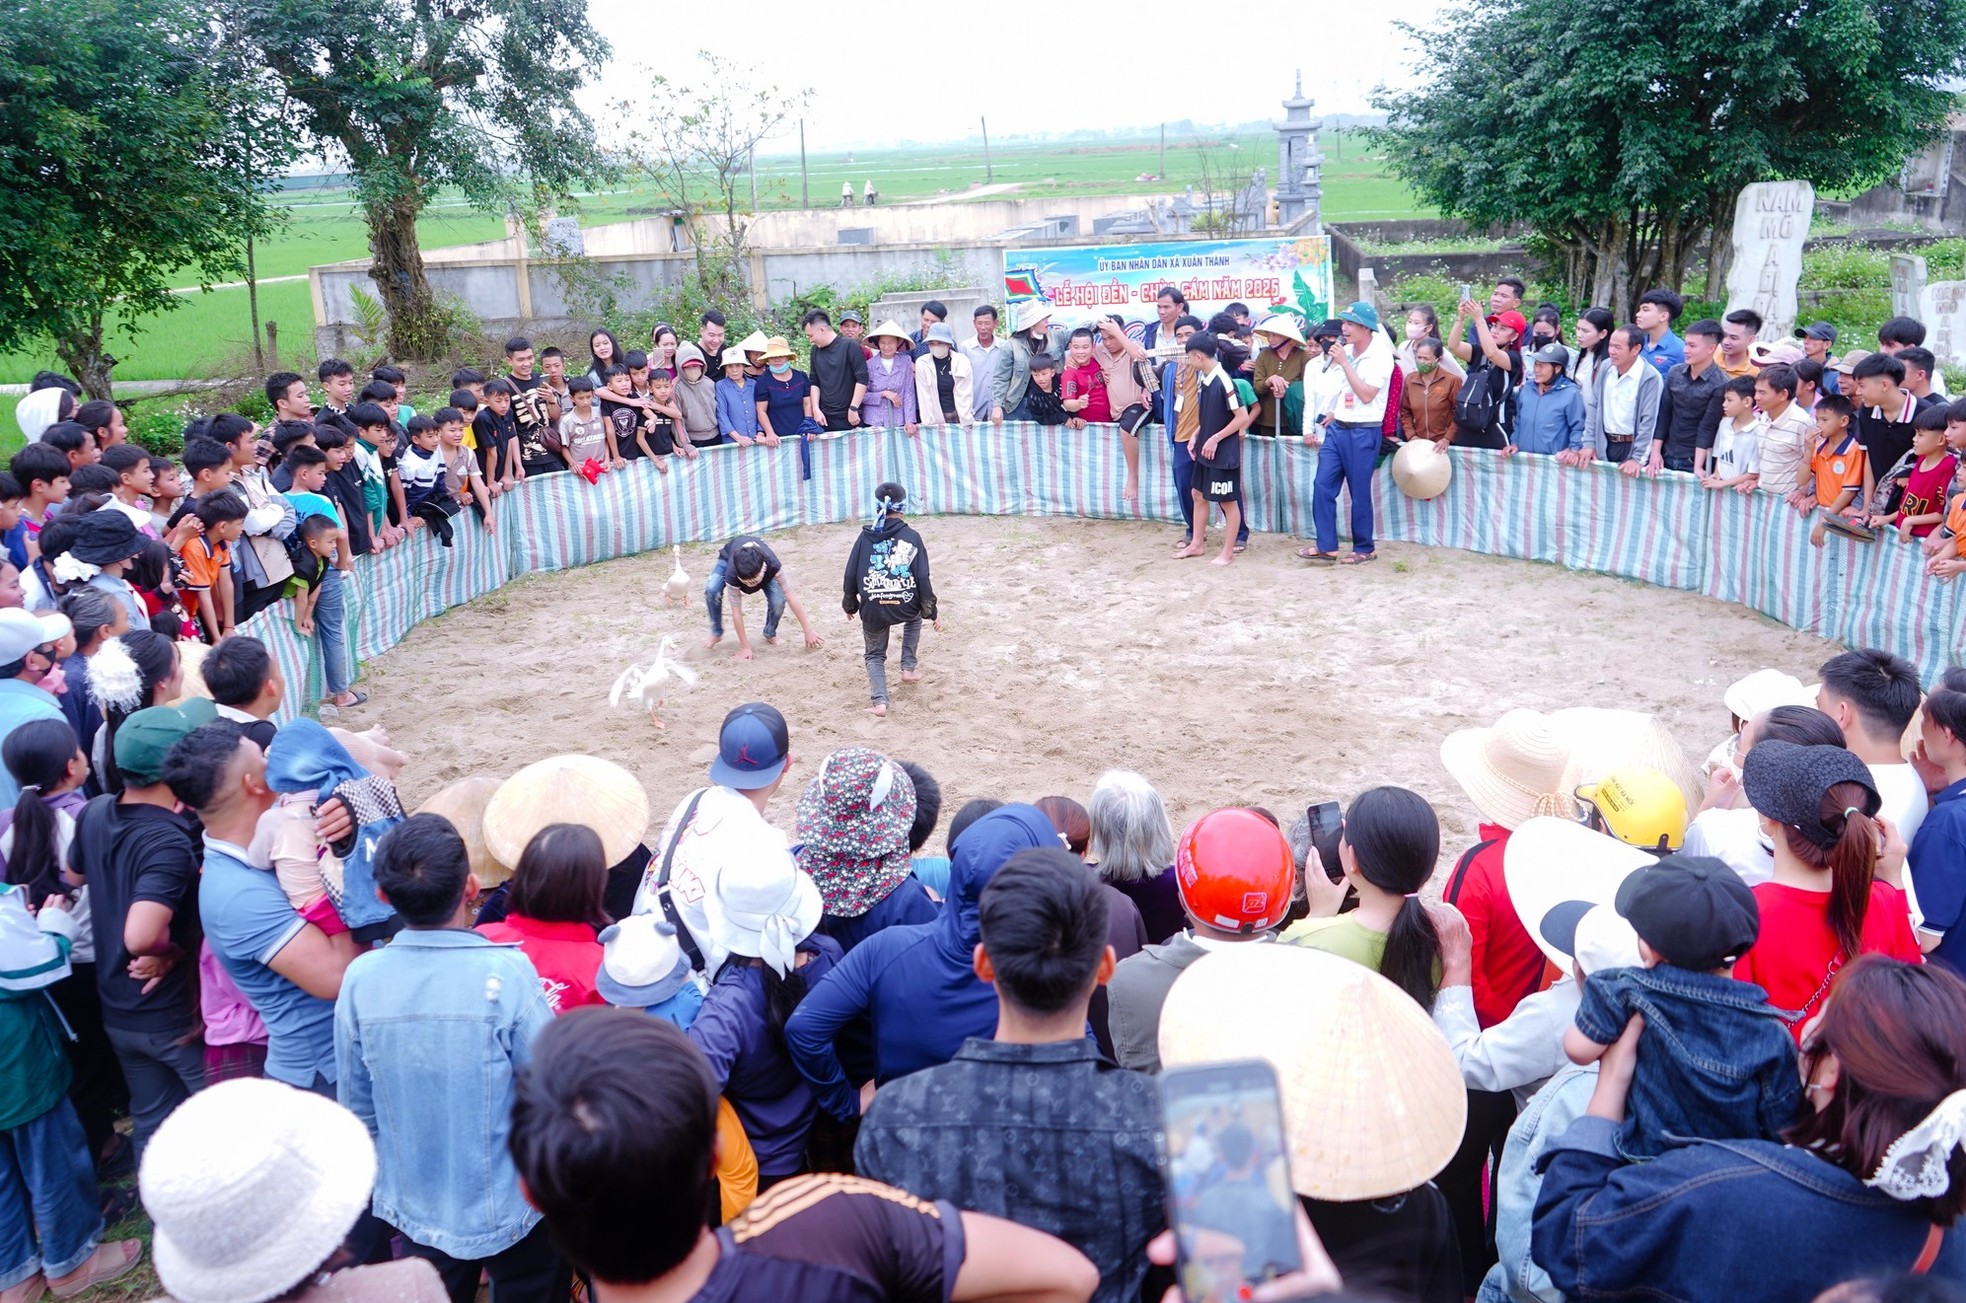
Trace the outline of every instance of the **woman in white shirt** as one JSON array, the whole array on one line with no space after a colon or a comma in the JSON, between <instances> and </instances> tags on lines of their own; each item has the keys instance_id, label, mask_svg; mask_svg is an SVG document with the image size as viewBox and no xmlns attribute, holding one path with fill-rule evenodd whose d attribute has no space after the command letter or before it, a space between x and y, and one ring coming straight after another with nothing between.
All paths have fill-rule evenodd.
<instances>
[{"instance_id":1,"label":"woman in white shirt","mask_svg":"<svg viewBox=\"0 0 1966 1303\"><path fill-rule=\"evenodd\" d=\"M1597 400L1592 380L1596 369L1607 361L1610 336L1617 322L1609 310L1601 307L1590 307L1580 314L1575 329L1576 341L1570 346L1571 354L1570 374L1583 392L1586 409L1586 423L1590 418L1590 410Z\"/></svg>"}]
</instances>

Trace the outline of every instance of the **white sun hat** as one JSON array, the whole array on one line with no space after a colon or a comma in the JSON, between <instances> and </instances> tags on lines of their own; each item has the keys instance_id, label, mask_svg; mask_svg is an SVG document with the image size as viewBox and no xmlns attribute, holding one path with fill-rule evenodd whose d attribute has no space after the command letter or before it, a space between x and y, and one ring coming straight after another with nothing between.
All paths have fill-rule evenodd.
<instances>
[{"instance_id":1,"label":"white sun hat","mask_svg":"<svg viewBox=\"0 0 1966 1303\"><path fill-rule=\"evenodd\" d=\"M369 1206L376 1170L375 1148L365 1125L335 1101L270 1079L238 1079L218 1083L191 1096L162 1123L144 1153L139 1180L142 1201L154 1224L153 1255L159 1278L171 1297L181 1303L259 1303L285 1294L323 1265Z\"/></svg>"},{"instance_id":2,"label":"white sun hat","mask_svg":"<svg viewBox=\"0 0 1966 1303\"><path fill-rule=\"evenodd\" d=\"M1563 781L1569 757L1567 744L1548 716L1525 708L1508 711L1490 727L1457 730L1441 742L1441 762L1485 819L1506 829L1516 829L1535 815L1572 815L1577 807Z\"/></svg>"},{"instance_id":3,"label":"white sun hat","mask_svg":"<svg viewBox=\"0 0 1966 1303\"><path fill-rule=\"evenodd\" d=\"M1583 961L1587 972L1603 966L1638 966L1636 935L1614 908L1618 888L1630 873L1657 861L1658 856L1564 818L1531 818L1512 833L1504 850L1504 874L1509 900L1531 938L1551 961L1567 973L1573 956ZM1605 963L1613 955L1623 963Z\"/></svg>"}]
</instances>

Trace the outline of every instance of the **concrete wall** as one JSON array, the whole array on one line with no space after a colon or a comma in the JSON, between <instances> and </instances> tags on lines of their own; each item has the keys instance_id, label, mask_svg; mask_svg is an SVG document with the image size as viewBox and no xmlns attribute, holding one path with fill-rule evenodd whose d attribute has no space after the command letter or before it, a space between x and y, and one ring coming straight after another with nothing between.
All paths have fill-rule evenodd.
<instances>
[{"instance_id":1,"label":"concrete wall","mask_svg":"<svg viewBox=\"0 0 1966 1303\"><path fill-rule=\"evenodd\" d=\"M754 309L824 286L856 287L891 276L920 274L938 266L948 269L950 284L1000 293L1002 269L1001 246L909 244L752 251L744 267ZM580 280L569 281L552 262L506 257L426 263L426 274L438 296L456 298L481 320L487 333L495 337L527 329L562 330L590 325L591 308L582 302ZM358 320L349 292L353 288L374 296L366 262L349 262L311 269L316 345L321 356L346 354L349 327ZM694 254L595 256L586 272L626 284L625 301L632 305L649 303L674 291L695 271ZM967 326L968 313L981 297L962 299L958 330ZM955 317L957 300L946 298ZM913 313L906 328L916 328Z\"/></svg>"}]
</instances>

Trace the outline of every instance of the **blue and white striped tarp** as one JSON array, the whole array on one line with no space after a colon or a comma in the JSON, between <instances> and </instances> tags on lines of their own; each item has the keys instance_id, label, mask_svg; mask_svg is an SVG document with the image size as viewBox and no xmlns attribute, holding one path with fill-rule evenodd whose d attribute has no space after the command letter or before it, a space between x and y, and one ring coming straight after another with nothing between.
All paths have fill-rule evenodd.
<instances>
[{"instance_id":1,"label":"blue and white striped tarp","mask_svg":"<svg viewBox=\"0 0 1966 1303\"><path fill-rule=\"evenodd\" d=\"M671 458L666 475L642 459L592 485L570 473L538 477L494 503L495 535L468 513L457 520L456 546L445 550L424 530L401 546L357 561L349 602L356 655L366 661L395 646L414 625L533 571L565 569L670 546L863 518L872 510L873 489L885 478L905 484L917 514L1051 515L1178 521L1165 434L1150 426L1141 440L1141 501L1123 501L1122 437L1110 425L1079 430L1008 424L907 435L898 430L863 431L811 444L812 478L803 480L798 446L714 449L690 463ZM1375 516L1380 537L1597 570L1746 605L1796 628L1850 645L1888 648L1914 661L1928 681L1950 664L1966 662L1966 603L1961 585L1925 578L1916 549L1889 538L1868 545L1833 537L1819 550L1808 543L1809 522L1770 496L1708 491L1686 474L1636 480L1604 465L1575 470L1543 457L1456 449L1450 488L1429 503L1409 500L1383 472L1374 479ZM1318 452L1296 439L1251 438L1245 443L1244 480L1252 529L1307 534ZM285 604L254 617L241 630L267 642L288 683L285 713L291 717L324 695L318 644L297 634Z\"/></svg>"}]
</instances>

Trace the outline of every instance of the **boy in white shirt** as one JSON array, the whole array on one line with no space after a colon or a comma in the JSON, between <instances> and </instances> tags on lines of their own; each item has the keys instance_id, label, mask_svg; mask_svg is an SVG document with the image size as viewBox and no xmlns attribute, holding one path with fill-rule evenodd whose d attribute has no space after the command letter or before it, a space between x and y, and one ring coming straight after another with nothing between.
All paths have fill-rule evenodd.
<instances>
[{"instance_id":1,"label":"boy in white shirt","mask_svg":"<svg viewBox=\"0 0 1966 1303\"><path fill-rule=\"evenodd\" d=\"M1754 381L1750 376L1730 378L1722 387L1722 419L1716 431L1706 474L1701 479L1702 486L1711 490L1732 488L1741 493L1752 492L1760 470L1760 441L1767 422L1756 410Z\"/></svg>"}]
</instances>

